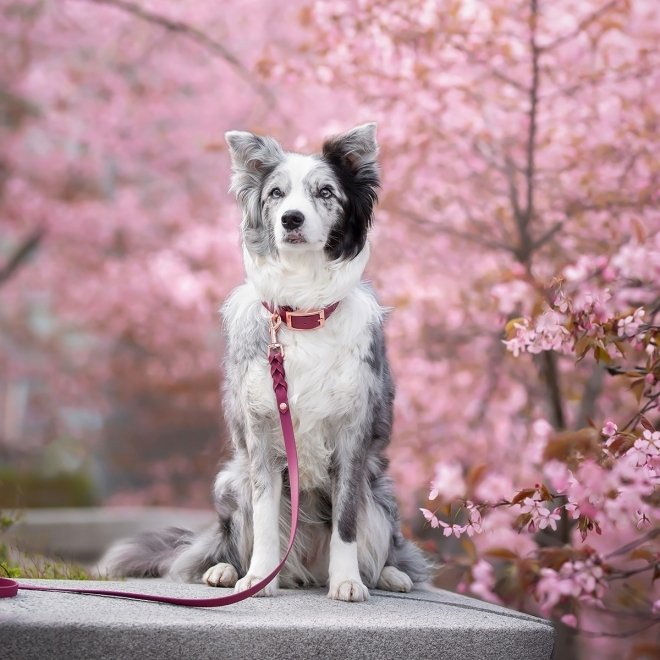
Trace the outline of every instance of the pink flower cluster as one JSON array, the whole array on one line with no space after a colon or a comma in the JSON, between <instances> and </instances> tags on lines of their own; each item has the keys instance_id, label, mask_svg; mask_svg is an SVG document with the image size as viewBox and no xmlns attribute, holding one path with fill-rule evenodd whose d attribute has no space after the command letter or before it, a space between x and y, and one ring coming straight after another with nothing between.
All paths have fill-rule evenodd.
<instances>
[{"instance_id":1,"label":"pink flower cluster","mask_svg":"<svg viewBox=\"0 0 660 660\"><path fill-rule=\"evenodd\" d=\"M655 282L660 276L660 237L656 234L654 238L642 243L631 242L623 245L611 259L611 265L615 271L615 276L643 282Z\"/></svg>"},{"instance_id":2,"label":"pink flower cluster","mask_svg":"<svg viewBox=\"0 0 660 660\"><path fill-rule=\"evenodd\" d=\"M610 469L605 469L592 460L584 460L577 469L567 492L569 500L568 508L572 503L577 505L576 512L595 520L608 520L613 527L625 528L627 523L638 524L640 519L654 516L654 508L647 500L658 485L658 478L656 468L647 464L640 464L640 460L648 460L648 455L645 450L638 450L633 447L614 461ZM656 451L655 445L650 451Z\"/></svg>"},{"instance_id":3,"label":"pink flower cluster","mask_svg":"<svg viewBox=\"0 0 660 660\"><path fill-rule=\"evenodd\" d=\"M470 591L478 597L491 602L497 603L501 603L501 599L497 595L494 590L496 582L493 566L486 560L480 559L473 565L471 570L472 576L472 581L469 587Z\"/></svg>"},{"instance_id":4,"label":"pink flower cluster","mask_svg":"<svg viewBox=\"0 0 660 660\"><path fill-rule=\"evenodd\" d=\"M636 467L648 467L656 477L660 466L660 431L653 431L647 428L643 433L641 438L635 440L633 447L628 450L627 454L634 459Z\"/></svg>"},{"instance_id":5,"label":"pink flower cluster","mask_svg":"<svg viewBox=\"0 0 660 660\"><path fill-rule=\"evenodd\" d=\"M643 430L641 437L637 437L632 445L623 454L614 456L615 461L609 471L603 471L602 478L598 476L593 465L584 466L588 475L587 482L592 484L583 488L575 481L574 496L584 497L587 489L592 491L589 497L591 504L599 507L612 522L616 523L626 519L633 520L638 527L649 523L654 514L653 507L649 504L648 499L659 485L660 477L660 432L649 428ZM606 440L604 452L612 457L610 450L621 437L617 425L611 421L607 421L601 431ZM601 483L598 493L594 492L595 479Z\"/></svg>"},{"instance_id":6,"label":"pink flower cluster","mask_svg":"<svg viewBox=\"0 0 660 660\"><path fill-rule=\"evenodd\" d=\"M459 461L442 461L436 464L435 476L431 484L431 490L428 499L433 500L439 497L447 502L465 496L466 486L463 477L463 468Z\"/></svg>"},{"instance_id":7,"label":"pink flower cluster","mask_svg":"<svg viewBox=\"0 0 660 660\"><path fill-rule=\"evenodd\" d=\"M571 335L565 326L566 317L552 310L548 310L537 318L534 324L524 318L513 323L515 333L512 338L504 341L505 346L516 357L525 352L536 354L549 350L554 350L560 352L569 352L573 344Z\"/></svg>"},{"instance_id":8,"label":"pink flower cluster","mask_svg":"<svg viewBox=\"0 0 660 660\"><path fill-rule=\"evenodd\" d=\"M640 329L644 322L645 310L642 308L638 308L633 313L618 321L617 328L617 333L619 337L632 338L640 334Z\"/></svg>"},{"instance_id":9,"label":"pink flower cluster","mask_svg":"<svg viewBox=\"0 0 660 660\"><path fill-rule=\"evenodd\" d=\"M529 514L530 519L527 525L528 532L534 533L537 529L542 530L549 526L553 530L557 530L557 523L561 518L560 507L556 507L551 510L545 504L540 494L537 490L532 497L525 498L521 506L521 512Z\"/></svg>"},{"instance_id":10,"label":"pink flower cluster","mask_svg":"<svg viewBox=\"0 0 660 660\"><path fill-rule=\"evenodd\" d=\"M534 319L522 318L512 321L509 335L514 334L503 342L507 348L516 357L525 352L535 354L549 350L567 354L572 353L581 337L591 338L608 355L613 358L618 356L618 347L604 340L610 328L614 328L619 339L635 339L639 342L644 338L645 310L640 306L633 313L618 319L609 304L612 295L609 290L598 292L580 292L571 301L560 288L555 296L552 306Z\"/></svg>"},{"instance_id":11,"label":"pink flower cluster","mask_svg":"<svg viewBox=\"0 0 660 660\"><path fill-rule=\"evenodd\" d=\"M463 507L467 515L467 522L462 525L456 523L452 524L446 522L438 518L435 513L425 508L419 508L424 517L430 524L432 528L442 528L444 537L454 536L458 538L465 533L470 537L482 531L482 518L479 510L472 502L467 501Z\"/></svg>"},{"instance_id":12,"label":"pink flower cluster","mask_svg":"<svg viewBox=\"0 0 660 660\"><path fill-rule=\"evenodd\" d=\"M584 560L570 560L562 564L558 571L551 568L541 568L541 577L536 586L536 595L540 603L542 612L546 615L564 598L572 598L589 604L602 605L602 599L607 589L605 574L598 557L591 557Z\"/></svg>"}]
</instances>

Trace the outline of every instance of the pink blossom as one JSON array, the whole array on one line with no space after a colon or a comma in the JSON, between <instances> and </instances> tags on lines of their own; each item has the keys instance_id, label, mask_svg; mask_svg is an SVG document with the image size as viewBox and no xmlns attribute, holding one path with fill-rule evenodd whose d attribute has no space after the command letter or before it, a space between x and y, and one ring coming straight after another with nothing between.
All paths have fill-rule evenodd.
<instances>
[{"instance_id":1,"label":"pink blossom","mask_svg":"<svg viewBox=\"0 0 660 660\"><path fill-rule=\"evenodd\" d=\"M520 533L512 527L517 517L517 513L511 508L499 508L484 515L482 523L482 533L474 538L474 543L482 554L490 549L504 547L508 548L519 556L524 557L535 550L536 545L530 535Z\"/></svg>"},{"instance_id":2,"label":"pink blossom","mask_svg":"<svg viewBox=\"0 0 660 660\"><path fill-rule=\"evenodd\" d=\"M457 461L448 461L444 462L439 462L436 466L435 477L431 483L431 490L428 499L433 500L439 497L445 501L450 502L455 499L463 497L466 492L466 485L463 476L463 466Z\"/></svg>"},{"instance_id":3,"label":"pink blossom","mask_svg":"<svg viewBox=\"0 0 660 660\"><path fill-rule=\"evenodd\" d=\"M516 279L508 282L497 284L492 288L491 293L498 302L498 310L503 314L507 315L512 313L523 303L529 300L530 296L530 288L529 283Z\"/></svg>"},{"instance_id":4,"label":"pink blossom","mask_svg":"<svg viewBox=\"0 0 660 660\"><path fill-rule=\"evenodd\" d=\"M509 498L513 490L513 483L509 476L505 474L493 472L489 472L480 482L475 491L475 495L479 501L494 504Z\"/></svg>"},{"instance_id":5,"label":"pink blossom","mask_svg":"<svg viewBox=\"0 0 660 660\"><path fill-rule=\"evenodd\" d=\"M547 508L537 492L531 497L525 498L521 507L521 511L530 515L531 519L528 525L529 531L533 531L536 529L544 529L549 526L552 530L557 530L557 523L561 518L558 507L551 511Z\"/></svg>"},{"instance_id":6,"label":"pink blossom","mask_svg":"<svg viewBox=\"0 0 660 660\"><path fill-rule=\"evenodd\" d=\"M636 511L637 520L636 525L637 529L641 529L645 527L651 527L652 523L650 519L644 511Z\"/></svg>"},{"instance_id":7,"label":"pink blossom","mask_svg":"<svg viewBox=\"0 0 660 660\"><path fill-rule=\"evenodd\" d=\"M630 448L627 453L629 456L633 457L638 467L644 466L651 463L655 457L660 456L660 431L655 431L645 430L642 437L635 440L633 447Z\"/></svg>"},{"instance_id":8,"label":"pink blossom","mask_svg":"<svg viewBox=\"0 0 660 660\"><path fill-rule=\"evenodd\" d=\"M617 481L610 472L602 468L592 460L588 459L583 461L578 468L573 480L567 491L569 500L577 504L582 514L592 518L597 517L600 509L609 493L617 489Z\"/></svg>"},{"instance_id":9,"label":"pink blossom","mask_svg":"<svg viewBox=\"0 0 660 660\"><path fill-rule=\"evenodd\" d=\"M612 297L611 291L607 289L600 291L579 291L573 302L574 306L574 310L577 314L581 327L594 330L591 334L598 334L601 324L607 321L611 317L609 302Z\"/></svg>"},{"instance_id":10,"label":"pink blossom","mask_svg":"<svg viewBox=\"0 0 660 660\"><path fill-rule=\"evenodd\" d=\"M432 528L438 528L439 524L439 521L435 514L427 509L421 507L420 510L426 520L430 523Z\"/></svg>"},{"instance_id":11,"label":"pink blossom","mask_svg":"<svg viewBox=\"0 0 660 660\"><path fill-rule=\"evenodd\" d=\"M564 493L574 478L571 472L563 462L556 460L550 460L545 463L543 467L543 473L554 491L559 494Z\"/></svg>"},{"instance_id":12,"label":"pink blossom","mask_svg":"<svg viewBox=\"0 0 660 660\"><path fill-rule=\"evenodd\" d=\"M473 579L469 587L470 591L475 595L484 600L496 603L501 603L500 598L494 593L495 581L493 567L490 563L480 558L472 567L471 571Z\"/></svg>"},{"instance_id":13,"label":"pink blossom","mask_svg":"<svg viewBox=\"0 0 660 660\"><path fill-rule=\"evenodd\" d=\"M566 314L572 311L572 307L571 302L566 296L564 292L561 289L557 294L554 301L554 305L562 314Z\"/></svg>"},{"instance_id":14,"label":"pink blossom","mask_svg":"<svg viewBox=\"0 0 660 660\"><path fill-rule=\"evenodd\" d=\"M603 570L594 557L586 560L570 560L564 563L558 571L548 568L541 568L541 577L536 586L536 593L541 605L541 609L546 615L565 597L572 598L591 604L602 605L602 599L607 588Z\"/></svg>"},{"instance_id":15,"label":"pink blossom","mask_svg":"<svg viewBox=\"0 0 660 660\"><path fill-rule=\"evenodd\" d=\"M618 431L618 426L613 421L609 420L605 423L602 429L602 434L610 438L616 435Z\"/></svg>"},{"instance_id":16,"label":"pink blossom","mask_svg":"<svg viewBox=\"0 0 660 660\"><path fill-rule=\"evenodd\" d=\"M619 276L631 279L637 279L643 282L656 280L660 271L660 253L656 250L654 250L652 245L645 245L633 242L622 245L618 252L612 259L612 266L618 270Z\"/></svg>"},{"instance_id":17,"label":"pink blossom","mask_svg":"<svg viewBox=\"0 0 660 660\"><path fill-rule=\"evenodd\" d=\"M644 322L645 311L643 308L639 308L631 315L629 315L619 321L617 327L617 333L619 337L628 337L628 338L636 336L640 332L640 327Z\"/></svg>"},{"instance_id":18,"label":"pink blossom","mask_svg":"<svg viewBox=\"0 0 660 660\"><path fill-rule=\"evenodd\" d=\"M453 535L458 539L462 534L466 532L467 526L463 526L456 524L448 524L441 520L440 519L439 524L443 529L443 536L448 537Z\"/></svg>"},{"instance_id":19,"label":"pink blossom","mask_svg":"<svg viewBox=\"0 0 660 660\"><path fill-rule=\"evenodd\" d=\"M577 626L577 619L575 615L573 614L564 614L560 619L561 622L565 625L574 628L578 627Z\"/></svg>"},{"instance_id":20,"label":"pink blossom","mask_svg":"<svg viewBox=\"0 0 660 660\"><path fill-rule=\"evenodd\" d=\"M475 533L482 533L482 518L481 513L477 507L472 502L468 501L466 504L466 508L468 515L468 520L467 531L469 536L471 536Z\"/></svg>"},{"instance_id":21,"label":"pink blossom","mask_svg":"<svg viewBox=\"0 0 660 660\"><path fill-rule=\"evenodd\" d=\"M570 499L564 506L564 507L568 514L569 518L576 520L580 517L580 512L578 504Z\"/></svg>"}]
</instances>

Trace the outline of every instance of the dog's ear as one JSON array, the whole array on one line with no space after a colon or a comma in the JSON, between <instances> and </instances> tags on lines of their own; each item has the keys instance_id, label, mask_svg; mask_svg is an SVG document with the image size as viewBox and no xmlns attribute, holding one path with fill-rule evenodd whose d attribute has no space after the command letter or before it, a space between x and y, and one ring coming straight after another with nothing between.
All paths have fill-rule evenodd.
<instances>
[{"instance_id":1,"label":"dog's ear","mask_svg":"<svg viewBox=\"0 0 660 660\"><path fill-rule=\"evenodd\" d=\"M230 190L235 194L243 210L243 234L247 247L259 254L266 254L274 249L274 240L265 226L261 214L260 194L263 181L277 166L284 158L284 152L278 142L272 138L259 136L246 131L228 131L225 135L232 163L232 173Z\"/></svg>"},{"instance_id":2,"label":"dog's ear","mask_svg":"<svg viewBox=\"0 0 660 660\"><path fill-rule=\"evenodd\" d=\"M371 122L356 127L342 134L333 137L326 140L323 146L323 155L327 158L339 160L348 168L352 170L357 170L361 167L370 165L375 166L377 161L378 147L376 136L376 123Z\"/></svg>"},{"instance_id":3,"label":"dog's ear","mask_svg":"<svg viewBox=\"0 0 660 660\"><path fill-rule=\"evenodd\" d=\"M246 131L227 131L225 135L232 163L233 174L232 181L232 190L236 187L236 178L245 175L255 178L266 174L273 170L281 161L284 157L284 153L278 142L274 138L260 136Z\"/></svg>"},{"instance_id":4,"label":"dog's ear","mask_svg":"<svg viewBox=\"0 0 660 660\"><path fill-rule=\"evenodd\" d=\"M330 138L323 144L322 155L325 161L329 163L338 177L346 196L343 222L332 229L326 246L326 252L331 259L354 258L363 248L373 220L373 212L377 199L377 191L380 184L377 158L376 123L368 123L356 127L343 134Z\"/></svg>"}]
</instances>

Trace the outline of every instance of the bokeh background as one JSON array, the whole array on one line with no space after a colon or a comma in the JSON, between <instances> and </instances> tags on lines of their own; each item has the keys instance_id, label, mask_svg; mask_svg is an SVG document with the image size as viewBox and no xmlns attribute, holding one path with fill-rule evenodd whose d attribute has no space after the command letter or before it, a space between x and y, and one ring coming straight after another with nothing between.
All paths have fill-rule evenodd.
<instances>
[{"instance_id":1,"label":"bokeh background","mask_svg":"<svg viewBox=\"0 0 660 660\"><path fill-rule=\"evenodd\" d=\"M0 12L0 508L134 504L208 508L210 484L227 446L219 398L222 352L219 309L226 294L243 279L238 239L239 210L227 192L229 165L222 132L236 128L274 135L290 150L316 151L325 136L371 119L378 122L383 179L369 272L384 305L394 308L388 327L389 348L398 389L391 457L407 531L437 552L438 536L420 517L432 478L459 497L476 484L492 499L540 478L543 449L551 433L634 412L635 396L600 366L548 349L533 357L514 357L504 344L506 322L541 310L545 288L557 277L574 297L602 296L619 310L657 304L660 278L660 217L658 209L660 106L660 12L654 0L418 0L290 1L4 0ZM525 550L526 541L510 528L494 524L488 543ZM621 658L630 641L591 642L581 652ZM447 575L447 585L455 587L460 576Z\"/></svg>"}]
</instances>

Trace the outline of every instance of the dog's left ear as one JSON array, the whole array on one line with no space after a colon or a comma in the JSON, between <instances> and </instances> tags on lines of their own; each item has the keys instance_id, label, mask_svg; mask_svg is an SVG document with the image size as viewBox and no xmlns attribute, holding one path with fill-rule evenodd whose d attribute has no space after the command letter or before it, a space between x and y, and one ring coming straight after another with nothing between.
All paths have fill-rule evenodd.
<instances>
[{"instance_id":1,"label":"dog's left ear","mask_svg":"<svg viewBox=\"0 0 660 660\"><path fill-rule=\"evenodd\" d=\"M225 137L231 158L234 175L246 174L254 176L265 173L275 168L284 157L283 149L274 138L260 136L246 131L227 131Z\"/></svg>"},{"instance_id":2,"label":"dog's left ear","mask_svg":"<svg viewBox=\"0 0 660 660\"><path fill-rule=\"evenodd\" d=\"M378 147L376 139L376 123L368 123L356 127L347 132L328 139L323 145L322 155L324 160L330 164L341 183L346 199L344 206L344 216L342 222L331 230L325 249L330 259L352 259L364 248L368 232L372 224L374 207L377 201L377 192L379 185L379 174L377 161Z\"/></svg>"},{"instance_id":3,"label":"dog's left ear","mask_svg":"<svg viewBox=\"0 0 660 660\"><path fill-rule=\"evenodd\" d=\"M376 123L371 122L356 127L344 133L328 139L323 143L323 154L326 159L341 163L350 170L355 171L364 166L375 166L377 162L378 146L376 138Z\"/></svg>"},{"instance_id":4,"label":"dog's left ear","mask_svg":"<svg viewBox=\"0 0 660 660\"><path fill-rule=\"evenodd\" d=\"M243 221L242 225L244 242L250 250L258 254L266 254L274 250L272 237L265 227L262 218L260 200L260 191L264 179L285 157L282 149L278 142L272 138L243 131L228 131L225 135L232 163L231 190L236 196L243 210Z\"/></svg>"}]
</instances>

